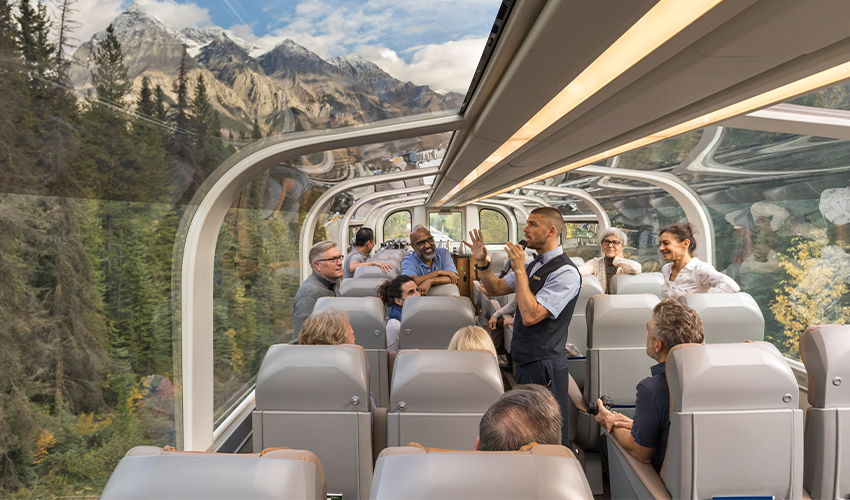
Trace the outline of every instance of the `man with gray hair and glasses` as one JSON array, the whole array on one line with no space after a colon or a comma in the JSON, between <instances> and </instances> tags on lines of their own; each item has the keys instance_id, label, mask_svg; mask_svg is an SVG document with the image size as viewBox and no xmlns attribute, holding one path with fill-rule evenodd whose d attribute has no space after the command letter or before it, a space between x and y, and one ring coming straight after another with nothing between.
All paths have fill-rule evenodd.
<instances>
[{"instance_id":1,"label":"man with gray hair and glasses","mask_svg":"<svg viewBox=\"0 0 850 500\"><path fill-rule=\"evenodd\" d=\"M314 305L319 298L339 296L339 292L336 286L338 280L343 274L343 255L334 241L322 241L312 246L309 252L309 258L313 272L300 286L294 299L293 308L293 336L290 343L297 344L302 324L313 311Z\"/></svg>"},{"instance_id":2,"label":"man with gray hair and glasses","mask_svg":"<svg viewBox=\"0 0 850 500\"><path fill-rule=\"evenodd\" d=\"M639 274L642 266L638 262L626 259L623 254L624 249L628 240L625 233L621 229L612 227L603 230L599 238L601 249L603 256L592 259L578 268L580 273L593 275L599 280L604 293L610 293L610 286L612 278L616 275L625 274Z\"/></svg>"},{"instance_id":3,"label":"man with gray hair and glasses","mask_svg":"<svg viewBox=\"0 0 850 500\"><path fill-rule=\"evenodd\" d=\"M669 416L669 390L666 377L665 364L669 352L674 346L689 343L704 344L703 323L694 310L672 299L666 299L657 304L647 325L647 354L658 363L651 368L651 375L638 383L635 413L634 419L606 410L601 400L597 400L598 413L595 418L629 453L642 462L649 463L659 472L663 463L666 452L670 423Z\"/></svg>"},{"instance_id":4,"label":"man with gray hair and glasses","mask_svg":"<svg viewBox=\"0 0 850 500\"><path fill-rule=\"evenodd\" d=\"M503 394L487 411L482 418L479 427L479 435L475 448L480 451L516 451L531 443L561 445L561 413L559 404L551 392L543 386L532 384L516 385L513 390Z\"/></svg>"}]
</instances>

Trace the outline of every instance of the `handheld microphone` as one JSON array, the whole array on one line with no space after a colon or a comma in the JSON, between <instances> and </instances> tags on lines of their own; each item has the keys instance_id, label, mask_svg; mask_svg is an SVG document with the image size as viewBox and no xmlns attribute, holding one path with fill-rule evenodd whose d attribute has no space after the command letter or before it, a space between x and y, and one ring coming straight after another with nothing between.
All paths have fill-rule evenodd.
<instances>
[{"instance_id":1,"label":"handheld microphone","mask_svg":"<svg viewBox=\"0 0 850 500\"><path fill-rule=\"evenodd\" d=\"M511 261L509 257L503 269L498 277L500 279L507 275L508 273L511 269ZM519 244L523 249L527 248L527 244L526 240L522 240L518 242L520 243Z\"/></svg>"}]
</instances>

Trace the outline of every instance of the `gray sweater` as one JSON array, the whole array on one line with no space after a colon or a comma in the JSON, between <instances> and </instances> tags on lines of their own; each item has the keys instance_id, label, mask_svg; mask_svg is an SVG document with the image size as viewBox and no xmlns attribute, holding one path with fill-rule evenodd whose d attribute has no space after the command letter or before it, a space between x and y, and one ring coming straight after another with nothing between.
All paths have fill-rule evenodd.
<instances>
[{"instance_id":1,"label":"gray sweater","mask_svg":"<svg viewBox=\"0 0 850 500\"><path fill-rule=\"evenodd\" d=\"M298 290L294 299L293 310L293 336L290 343L297 344L298 337L302 324L313 311L314 306L317 300L322 297L329 297L340 296L335 281L330 281L320 275L314 271L301 285Z\"/></svg>"}]
</instances>

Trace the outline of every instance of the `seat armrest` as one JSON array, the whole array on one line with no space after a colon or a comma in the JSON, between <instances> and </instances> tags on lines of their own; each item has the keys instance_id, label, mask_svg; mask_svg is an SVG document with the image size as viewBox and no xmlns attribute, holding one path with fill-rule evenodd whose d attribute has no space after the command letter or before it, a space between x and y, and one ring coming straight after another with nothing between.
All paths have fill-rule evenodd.
<instances>
[{"instance_id":1,"label":"seat armrest","mask_svg":"<svg viewBox=\"0 0 850 500\"><path fill-rule=\"evenodd\" d=\"M387 448L388 435L387 422L388 408L384 407L377 407L373 412L373 420L372 424L373 438L373 468L381 451Z\"/></svg>"},{"instance_id":2,"label":"seat armrest","mask_svg":"<svg viewBox=\"0 0 850 500\"><path fill-rule=\"evenodd\" d=\"M651 496L656 500L671 500L672 498L660 476L651 465L640 461L633 456L612 436L608 434L608 440L609 446L613 447L624 459L626 463L632 470ZM616 458L609 456L609 461Z\"/></svg>"}]
</instances>

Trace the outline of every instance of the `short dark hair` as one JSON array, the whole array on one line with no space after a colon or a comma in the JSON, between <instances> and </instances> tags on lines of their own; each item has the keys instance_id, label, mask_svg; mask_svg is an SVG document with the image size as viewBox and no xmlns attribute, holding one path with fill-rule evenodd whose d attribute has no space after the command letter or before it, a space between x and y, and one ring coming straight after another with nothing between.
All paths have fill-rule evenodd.
<instances>
[{"instance_id":1,"label":"short dark hair","mask_svg":"<svg viewBox=\"0 0 850 500\"><path fill-rule=\"evenodd\" d=\"M355 247L361 247L365 245L374 239L374 233L371 228L363 227L358 230L355 236Z\"/></svg>"},{"instance_id":2,"label":"short dark hair","mask_svg":"<svg viewBox=\"0 0 850 500\"><path fill-rule=\"evenodd\" d=\"M390 307L397 304L393 301L397 298L402 298L402 285L415 280L411 276L405 275L400 275L391 280L387 280L377 287L377 291L378 295L386 306Z\"/></svg>"},{"instance_id":3,"label":"short dark hair","mask_svg":"<svg viewBox=\"0 0 850 500\"><path fill-rule=\"evenodd\" d=\"M539 214L546 222L550 226L554 226L559 236L563 233L564 229L563 215L556 209L552 207L538 207L530 212L530 214Z\"/></svg>"},{"instance_id":4,"label":"short dark hair","mask_svg":"<svg viewBox=\"0 0 850 500\"><path fill-rule=\"evenodd\" d=\"M539 385L526 384L517 386L512 390L504 394L487 411L482 418L479 427L479 450L484 451L515 451L532 442L540 444L552 444L561 445L561 434L562 418L559 404L549 390Z\"/></svg>"},{"instance_id":5,"label":"short dark hair","mask_svg":"<svg viewBox=\"0 0 850 500\"><path fill-rule=\"evenodd\" d=\"M688 223L684 224L680 223L674 223L664 228L659 232L659 236L665 233L668 233L675 237L679 244L689 239L688 251L690 255L693 255L697 247L697 243L694 237L696 233L695 229L692 224Z\"/></svg>"}]
</instances>

